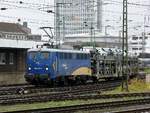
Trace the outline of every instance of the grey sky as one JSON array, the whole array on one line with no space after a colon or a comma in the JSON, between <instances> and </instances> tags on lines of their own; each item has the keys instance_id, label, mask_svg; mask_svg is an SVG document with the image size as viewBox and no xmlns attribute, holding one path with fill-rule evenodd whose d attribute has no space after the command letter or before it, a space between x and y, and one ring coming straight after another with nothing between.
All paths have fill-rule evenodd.
<instances>
[{"instance_id":1,"label":"grey sky","mask_svg":"<svg viewBox=\"0 0 150 113\"><path fill-rule=\"evenodd\" d=\"M18 3L20 0L0 0L0 7L5 7L9 9L2 11L0 11L0 21L7 22L18 22L18 19L21 19L20 23L22 24L22 22L27 21L30 28L32 28L32 32L40 34L41 33L41 29L40 31L39 27L44 26L54 26L53 22L54 18L54 14L43 11L43 7L45 11L48 4L49 5L53 5L53 0L22 0L24 2L21 4ZM50 7L50 8L52 11L54 7Z\"/></svg>"},{"instance_id":2,"label":"grey sky","mask_svg":"<svg viewBox=\"0 0 150 113\"><path fill-rule=\"evenodd\" d=\"M145 6L135 5L128 4L128 13L129 13L128 17L129 23L128 22L129 28L129 33L130 35L135 33L136 34L144 28L140 27L138 29L140 30L137 30L133 29L137 26L143 26L144 22L143 23L144 19L144 16L146 16L146 24L149 24L149 19L148 21L149 16L147 15L150 15L149 12L149 6ZM103 23L105 23L105 25L109 24L113 26L115 28L112 28L114 30L109 30L110 32L114 32L117 33L119 29L120 31L121 30L121 26L120 29L119 27L117 27L122 25L122 5L118 3L115 3L111 4L103 6L104 12ZM128 0L129 3L133 3L140 4L150 5L149 3L150 1L148 0ZM112 21L107 21L107 22L104 20L110 20ZM119 0L114 0L117 1L121 1ZM114 29L115 29L117 30L115 31Z\"/></svg>"},{"instance_id":3,"label":"grey sky","mask_svg":"<svg viewBox=\"0 0 150 113\"><path fill-rule=\"evenodd\" d=\"M0 11L0 21L7 22L18 22L18 19L21 19L20 23L24 22L22 21L27 21L30 28L32 28L32 32L37 34L41 34L42 33L39 27L44 26L54 26L54 14L45 12L42 10L47 10L47 8L53 10L54 7L52 7L54 2L53 0L22 0L23 3L21 4L18 2L21 0L0 0L0 8L3 7L7 7L8 9L4 11ZM121 0L103 0L103 3L108 3L107 5L103 5L103 27L108 26L106 25L110 25L113 27L108 29L108 33L111 34L116 34L122 28L118 27L122 25L121 19L122 17L121 11L122 13L122 4L113 1L116 1L121 2ZM136 26L141 26L143 25L144 15L148 15L145 17L147 18L146 23L149 24L150 18L149 10L150 7L147 6L129 5L129 20L131 20L131 22L129 24L129 34L131 31L131 33L135 32L135 33L139 32L134 29L132 29ZM131 3L143 4L150 5L150 1L148 0L127 0ZM145 30L149 31L149 27ZM141 28L137 28L141 31L142 27Z\"/></svg>"}]
</instances>

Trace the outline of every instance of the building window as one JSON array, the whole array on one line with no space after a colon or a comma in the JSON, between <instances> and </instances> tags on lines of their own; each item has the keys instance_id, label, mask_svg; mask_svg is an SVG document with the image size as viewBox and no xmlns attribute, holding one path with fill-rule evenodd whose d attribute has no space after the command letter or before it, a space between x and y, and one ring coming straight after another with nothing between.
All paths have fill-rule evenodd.
<instances>
[{"instance_id":1,"label":"building window","mask_svg":"<svg viewBox=\"0 0 150 113\"><path fill-rule=\"evenodd\" d=\"M6 63L6 53L0 53L0 65L5 65Z\"/></svg>"},{"instance_id":2,"label":"building window","mask_svg":"<svg viewBox=\"0 0 150 113\"><path fill-rule=\"evenodd\" d=\"M140 42L140 44L145 45L146 45L146 42Z\"/></svg>"},{"instance_id":3,"label":"building window","mask_svg":"<svg viewBox=\"0 0 150 113\"><path fill-rule=\"evenodd\" d=\"M148 37L145 37L145 39L148 39Z\"/></svg>"},{"instance_id":4,"label":"building window","mask_svg":"<svg viewBox=\"0 0 150 113\"><path fill-rule=\"evenodd\" d=\"M138 40L138 37L132 37L132 40Z\"/></svg>"},{"instance_id":5,"label":"building window","mask_svg":"<svg viewBox=\"0 0 150 113\"><path fill-rule=\"evenodd\" d=\"M136 45L139 43L136 42L134 42L130 44Z\"/></svg>"},{"instance_id":6,"label":"building window","mask_svg":"<svg viewBox=\"0 0 150 113\"><path fill-rule=\"evenodd\" d=\"M10 53L9 56L9 64L12 64L10 65L14 64L14 53Z\"/></svg>"},{"instance_id":7,"label":"building window","mask_svg":"<svg viewBox=\"0 0 150 113\"><path fill-rule=\"evenodd\" d=\"M138 50L138 48L132 48L132 50Z\"/></svg>"}]
</instances>

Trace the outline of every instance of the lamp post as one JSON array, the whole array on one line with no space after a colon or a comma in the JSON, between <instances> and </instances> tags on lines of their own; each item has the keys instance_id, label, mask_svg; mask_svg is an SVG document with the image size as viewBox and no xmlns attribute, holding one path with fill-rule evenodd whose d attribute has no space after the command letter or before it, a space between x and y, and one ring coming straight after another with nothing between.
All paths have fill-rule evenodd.
<instances>
[{"instance_id":1,"label":"lamp post","mask_svg":"<svg viewBox=\"0 0 150 113\"><path fill-rule=\"evenodd\" d=\"M87 22L84 22L85 26L88 27L89 26L90 32L90 41L91 47L92 45L94 50L96 45L95 42L95 32L92 21L90 26L87 24ZM94 38L93 35L93 33L94 34ZM93 32L94 30L94 33Z\"/></svg>"}]
</instances>

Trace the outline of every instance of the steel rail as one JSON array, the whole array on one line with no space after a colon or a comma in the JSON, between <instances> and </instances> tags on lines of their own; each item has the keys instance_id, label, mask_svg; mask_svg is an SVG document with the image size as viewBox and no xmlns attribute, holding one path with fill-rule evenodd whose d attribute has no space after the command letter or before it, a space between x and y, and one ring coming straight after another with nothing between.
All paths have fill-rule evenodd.
<instances>
[{"instance_id":1,"label":"steel rail","mask_svg":"<svg viewBox=\"0 0 150 113\"><path fill-rule=\"evenodd\" d=\"M98 93L103 90L113 89L112 88L117 86L113 84L113 86L108 85L106 88L106 86L100 87L96 87L92 89L86 89L74 90L62 92L58 92L52 93L48 92L44 93L40 93L27 95L12 95L8 97L9 96L0 96L0 104L9 104L24 103L42 102L54 100L56 101L59 100L68 100L84 98L83 99L87 96L83 97L81 96L83 95L87 95L88 93L88 95L92 93L92 94L94 93ZM94 96L90 97L93 98L93 97ZM100 88L102 89L99 89Z\"/></svg>"},{"instance_id":2,"label":"steel rail","mask_svg":"<svg viewBox=\"0 0 150 113\"><path fill-rule=\"evenodd\" d=\"M91 88L99 86L104 86L108 84L116 84L121 82L119 81L111 81L109 82L102 82L95 84L89 84L85 85L73 86L59 87L52 88L46 87L33 87L35 86L24 87L26 86L22 87L22 86L10 88L8 87L4 88L0 88L0 95L9 95L18 94L18 91L21 89L28 91L28 93L32 93L47 92L54 92L67 91L74 90L78 89Z\"/></svg>"},{"instance_id":3,"label":"steel rail","mask_svg":"<svg viewBox=\"0 0 150 113\"><path fill-rule=\"evenodd\" d=\"M147 99L139 99L133 100L119 101L109 102L101 103L91 104L77 105L71 106L61 107L49 108L41 109L25 110L7 112L8 113L72 113L76 111L81 111L94 110L98 109L99 110L107 110L108 108L111 109L115 108L124 107L142 104L144 105L145 104L150 104L150 98L145 98Z\"/></svg>"}]
</instances>

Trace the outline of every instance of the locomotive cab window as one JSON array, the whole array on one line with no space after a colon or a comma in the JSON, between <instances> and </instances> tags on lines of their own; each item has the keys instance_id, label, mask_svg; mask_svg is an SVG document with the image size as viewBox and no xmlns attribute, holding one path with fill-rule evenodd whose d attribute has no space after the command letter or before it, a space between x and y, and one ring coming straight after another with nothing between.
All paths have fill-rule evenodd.
<instances>
[{"instance_id":1,"label":"locomotive cab window","mask_svg":"<svg viewBox=\"0 0 150 113\"><path fill-rule=\"evenodd\" d=\"M35 59L37 52L29 52L28 57L29 55L29 59Z\"/></svg>"},{"instance_id":2,"label":"locomotive cab window","mask_svg":"<svg viewBox=\"0 0 150 113\"><path fill-rule=\"evenodd\" d=\"M41 52L41 58L44 59L49 59L49 53L47 52Z\"/></svg>"}]
</instances>

